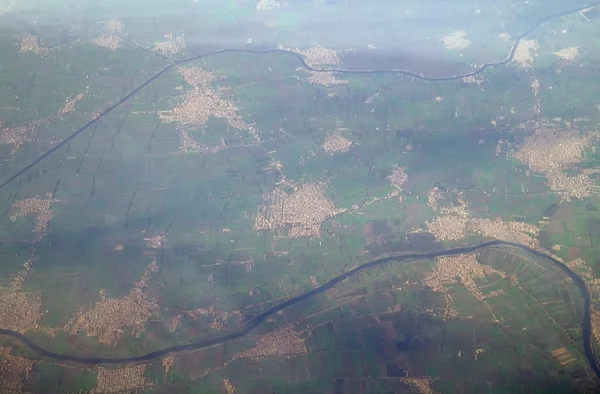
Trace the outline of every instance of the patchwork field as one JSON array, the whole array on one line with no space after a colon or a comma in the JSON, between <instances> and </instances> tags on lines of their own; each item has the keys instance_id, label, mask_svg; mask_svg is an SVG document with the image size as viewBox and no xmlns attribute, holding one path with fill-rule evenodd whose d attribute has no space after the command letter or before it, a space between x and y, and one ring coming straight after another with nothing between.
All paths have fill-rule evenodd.
<instances>
[{"instance_id":1,"label":"patchwork field","mask_svg":"<svg viewBox=\"0 0 600 394\"><path fill-rule=\"evenodd\" d=\"M395 19L412 21L388 36L364 22L364 35L342 33L365 10L350 2L281 3L274 1L217 3L204 1L115 5L86 3L0 4L0 392L108 393L129 392L168 393L550 393L596 392L599 370L595 354L600 338L599 194L598 83L595 73L600 33L595 27L599 9L590 4L493 4L483 1L451 7L444 3L435 17L417 2L374 5L366 20L381 12L386 29ZM461 253L459 248L495 239L517 243L530 251L501 244ZM336 14L347 16L335 34L324 34ZM437 19L434 28L423 30L423 18ZM354 271L389 256L390 262ZM436 257L426 255L448 249L458 252Z\"/></svg>"}]
</instances>

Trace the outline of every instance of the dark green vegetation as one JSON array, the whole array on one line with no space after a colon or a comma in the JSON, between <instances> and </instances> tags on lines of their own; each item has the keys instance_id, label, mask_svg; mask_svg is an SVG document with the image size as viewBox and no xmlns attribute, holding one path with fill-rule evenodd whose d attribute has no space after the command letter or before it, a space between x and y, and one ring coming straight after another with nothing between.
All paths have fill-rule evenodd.
<instances>
[{"instance_id":1,"label":"dark green vegetation","mask_svg":"<svg viewBox=\"0 0 600 394\"><path fill-rule=\"evenodd\" d=\"M511 65L484 70L480 85L459 80L433 83L402 75L336 75L349 82L332 86L312 85L294 57L286 54L221 54L190 64L224 77L212 85L237 106L243 119L259 128L261 141L215 117L188 132L196 142L214 148L197 153L180 153L180 132L174 123L160 122L159 111L170 111L191 88L174 69L1 191L2 286L6 287L33 251L37 258L21 289L42 295L40 328L26 334L52 351L87 356L125 357L217 335L239 328L246 319L352 267L389 253L441 248L430 236L404 236L438 214L427 205L427 192L438 186L450 202L461 194L469 203L470 216L541 225L540 241L543 247L564 246L555 253L568 260L580 257L597 273L598 201L596 197L564 204L547 186L543 175L525 176L525 167L505 153L495 155L499 138L517 148L525 135L516 126L534 118L536 99L530 86L533 74L540 82L541 117L585 127L599 123L596 37L595 24L577 14L544 25L527 38L540 43L532 70ZM337 393L406 392L411 386L403 378L431 378L435 392L570 392L595 386L581 349L581 295L561 273L524 255L490 252L479 255L480 262L505 273L478 283L483 294L495 296L480 301L459 282L438 293L423 285L423 279L436 262L381 267L349 280L331 291L276 314L252 336L177 358L167 374L160 359L146 367L146 379L159 383L154 392L221 392L226 378L240 392L328 392ZM168 60L135 46L150 46L175 28L176 14L161 20L141 17L125 21L129 36L115 53L90 43L102 32L98 25L82 22L77 31L81 44L64 40L43 20L36 29L18 22L1 24L0 117L3 127L33 127L28 139L14 155L9 144L0 146L2 179L65 137L168 64ZM295 183L326 182L326 194L337 207L351 210L322 223L320 238L280 238L277 231L252 231L261 197L284 178ZM68 326L78 311L91 309L104 296L112 300L127 297L154 257L159 270L148 277L146 291L157 305L138 338L126 327L117 345L102 344L97 336L70 333ZM97 372L40 362L25 386L31 393L50 386L63 393L94 388ZM258 343L260 335L291 323L306 341L308 353L231 361L236 355ZM39 215L31 213L11 221L16 201L43 196L52 194L50 230L39 241L33 232ZM439 53L468 72L471 64L502 60L510 45L496 41L499 56L476 56L476 44L465 52L466 62L453 52ZM327 136L337 130L354 143L349 152L330 155L320 149ZM16 36L40 34L40 45L54 49L44 55L19 51ZM400 199L392 196L388 177L395 166L405 166L408 177ZM579 46L579 60L565 65L553 52L571 45ZM368 53L349 59L355 67L400 67L397 62L374 64ZM67 97L88 92L69 115L57 116ZM214 49L206 45L186 26L190 53ZM8 338L1 344L15 356L36 356ZM507 30L513 37L532 25L531 17L512 22ZM144 239L159 234L165 237L162 248L148 248ZM595 168L599 156L590 150L582 167ZM446 294L451 296L457 315L445 316ZM170 322L179 315L181 324L171 331ZM218 28L203 26L205 35ZM443 75L457 71L449 65Z\"/></svg>"},{"instance_id":2,"label":"dark green vegetation","mask_svg":"<svg viewBox=\"0 0 600 394\"><path fill-rule=\"evenodd\" d=\"M478 298L461 286L452 286L448 295L458 310L449 312L443 295L422 288L423 268L429 265L425 261L418 264L377 267L338 285L327 293L308 300L318 302L322 310L313 312L308 304L286 310L275 319L269 319L268 327L293 322L306 339L310 355L291 356L272 364L281 357L270 356L251 363L262 371L273 369L274 376L287 376L288 383L280 382L286 390L302 389L309 385L326 391L330 378L342 376L334 382L335 388L358 377L369 392L388 387L400 388L412 381L401 379L408 375L439 376L436 386L448 391L475 390L479 385L496 386L500 389L518 390L530 380L539 378L545 380L542 390L577 390L583 386L596 387L585 363L581 362L580 327L582 301L574 285L556 265L548 266L548 262L512 252L489 249L480 255L479 265L500 270L477 283L484 299ZM227 343L180 358L186 371L193 377L191 382L175 373L163 375L163 384L185 386L192 391L210 384L206 371L215 368L226 373L211 374L211 380L226 377L229 384L249 378L254 381L252 388L261 389L261 376L242 376L238 373L241 360L235 360L237 353L252 344L252 338ZM553 377L537 374L541 367ZM150 374L160 374L161 368L153 367ZM270 377L265 384L275 384ZM481 366L483 360L489 368Z\"/></svg>"}]
</instances>

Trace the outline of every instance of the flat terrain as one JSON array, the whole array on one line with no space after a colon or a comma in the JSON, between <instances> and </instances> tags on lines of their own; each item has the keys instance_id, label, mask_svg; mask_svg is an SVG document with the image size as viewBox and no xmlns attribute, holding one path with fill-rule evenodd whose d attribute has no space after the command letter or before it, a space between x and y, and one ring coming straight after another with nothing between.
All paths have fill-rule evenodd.
<instances>
[{"instance_id":1,"label":"flat terrain","mask_svg":"<svg viewBox=\"0 0 600 394\"><path fill-rule=\"evenodd\" d=\"M37 345L52 352L82 357L125 358L234 333L256 316L359 265L392 254L434 251L494 239L517 242L556 257L586 281L592 296L592 345L598 345L600 204L598 190L599 54L598 9L577 3L474 2L457 5L441 1L436 14L414 1L402 9L384 2L369 9L352 1L302 3L254 2L177 2L166 8L160 2L109 4L75 3L33 4L0 3L0 181L19 175L0 189L0 328L24 334ZM0 392L112 393L136 390L151 393L370 393L595 392L598 382L583 352L584 295L564 272L547 261L513 249L491 249L405 264L392 263L365 270L330 289L273 314L248 335L207 348L135 364L86 365L48 360L13 338L0 336ZM105 111L161 71L170 68L112 111Z\"/></svg>"}]
</instances>

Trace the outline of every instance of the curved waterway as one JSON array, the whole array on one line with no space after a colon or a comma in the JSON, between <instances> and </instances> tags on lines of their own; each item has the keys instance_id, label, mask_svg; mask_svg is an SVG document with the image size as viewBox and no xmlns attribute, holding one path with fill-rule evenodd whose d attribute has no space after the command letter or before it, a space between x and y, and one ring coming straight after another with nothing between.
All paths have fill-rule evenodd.
<instances>
[{"instance_id":1,"label":"curved waterway","mask_svg":"<svg viewBox=\"0 0 600 394\"><path fill-rule=\"evenodd\" d=\"M111 357L83 357L52 352L41 347L23 334L7 329L0 329L0 334L17 339L41 356L64 362L70 362L89 365L127 363L140 363L175 354L206 348L239 338L248 334L266 319L279 311L330 289L344 280L363 271L373 267L394 262L416 263L420 260L467 253L490 247L510 247L522 250L559 267L567 276L571 278L583 296L584 302L583 322L581 322L584 351L590 366L600 380L600 367L591 343L591 335L590 294L584 281L568 267L553 257L524 245L517 243L499 240L492 240L469 246L465 246L426 253L417 253L389 256L368 262L343 273L331 279L322 285L270 308L255 317L244 325L240 330L224 335L188 344L169 347L141 355L121 358Z\"/></svg>"},{"instance_id":2,"label":"curved waterway","mask_svg":"<svg viewBox=\"0 0 600 394\"><path fill-rule=\"evenodd\" d=\"M378 259L354 268L303 294L290 299L263 312L252 319L238 331L225 335L184 345L177 345L137 356L119 358L111 357L83 357L52 352L42 348L26 336L13 330L0 329L0 334L17 339L41 356L59 361L90 365L128 363L141 363L166 356L205 348L236 339L246 335L252 331L268 317L283 309L326 291L347 278L372 267L393 262L415 262L419 260L473 252L485 248L499 246L508 246L526 251L557 266L572 279L583 295L584 301L584 312L582 326L583 348L590 366L600 380L600 367L591 344L591 334L590 295L584 281L564 264L550 256L521 244L498 240L494 240L475 245L459 247L435 252L398 255ZM517 37L507 57L501 61L484 64L468 74L444 77L427 77L420 74L404 70L385 69L379 70L355 70L332 68L323 69L315 68L307 64L302 55L292 51L276 49L264 50L236 49L219 50L176 61L161 70L132 91L67 137L0 182L0 188L5 187L28 170L62 147L120 106L135 96L144 88L177 66L203 58L225 53L252 53L256 54L281 53L296 57L303 68L313 72L329 72L351 74L400 74L431 82L456 80L479 74L489 68L506 64L513 60L517 48L521 40L547 21L579 12L586 8L600 5L600 0L582 7L543 18L535 25Z\"/></svg>"},{"instance_id":3,"label":"curved waterway","mask_svg":"<svg viewBox=\"0 0 600 394\"><path fill-rule=\"evenodd\" d=\"M229 49L217 50L175 61L161 70L109 107L64 139L54 145L0 182L0 190L53 153L67 144L84 131L88 129L117 108L134 97L143 89L175 67L204 58L226 53L241 53L260 54L279 53L294 56L305 70L316 72L332 72L338 74L397 74L404 75L430 82L456 80L477 75L489 68L504 65L512 61L520 42L547 21L577 13L588 8L600 5L600 1L595 1L585 6L555 14L543 18L516 38L507 56L502 60L481 65L473 71L465 74L443 77L428 77L418 73L399 69L381 69L367 70L332 68L315 68L306 63L302 55L291 50L277 49L254 50L250 49Z\"/></svg>"}]
</instances>

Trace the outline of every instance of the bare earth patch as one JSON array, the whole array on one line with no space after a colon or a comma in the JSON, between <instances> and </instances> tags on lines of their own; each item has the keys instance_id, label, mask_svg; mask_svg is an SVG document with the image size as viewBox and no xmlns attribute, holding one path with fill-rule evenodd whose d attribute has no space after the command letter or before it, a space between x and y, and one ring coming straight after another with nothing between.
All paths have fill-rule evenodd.
<instances>
[{"instance_id":1,"label":"bare earth patch","mask_svg":"<svg viewBox=\"0 0 600 394\"><path fill-rule=\"evenodd\" d=\"M322 147L325 152L332 154L338 152L348 152L352 144L352 141L342 135L341 133L336 132L331 134L327 137L323 143Z\"/></svg>"},{"instance_id":2,"label":"bare earth patch","mask_svg":"<svg viewBox=\"0 0 600 394\"><path fill-rule=\"evenodd\" d=\"M132 392L136 389L140 389L151 386L151 382L144 377L145 368L144 364L132 367L126 368L110 369L100 368L98 374L98 382L93 392L99 394L125 392Z\"/></svg>"},{"instance_id":3,"label":"bare earth patch","mask_svg":"<svg viewBox=\"0 0 600 394\"><path fill-rule=\"evenodd\" d=\"M450 50L460 50L465 49L469 47L472 42L466 38L466 32L457 30L452 33L442 38L445 47Z\"/></svg>"},{"instance_id":4,"label":"bare earth patch","mask_svg":"<svg viewBox=\"0 0 600 394\"><path fill-rule=\"evenodd\" d=\"M153 273L159 270L154 260L147 268L140 281L134 283L134 287L127 296L119 298L105 298L103 291L100 295L100 301L95 304L93 308L86 310L80 310L68 324L65 328L74 334L82 330L89 336L98 336L100 342L106 344L113 344L119 340L123 333L123 328L127 327L132 328L133 334L140 335L144 328L144 324L151 315L156 305L147 288L147 283Z\"/></svg>"},{"instance_id":5,"label":"bare earth patch","mask_svg":"<svg viewBox=\"0 0 600 394\"><path fill-rule=\"evenodd\" d=\"M173 356L169 356L164 358L163 357L162 364L165 370L165 378L169 371L174 364L175 363L175 359Z\"/></svg>"},{"instance_id":6,"label":"bare earth patch","mask_svg":"<svg viewBox=\"0 0 600 394\"><path fill-rule=\"evenodd\" d=\"M312 236L319 237L321 222L344 211L343 209L337 209L331 201L324 194L325 185L321 183L310 183L297 188L294 192L289 193L279 187L263 196L263 203L259 208L255 223L254 230L279 229L287 226L291 226L288 237Z\"/></svg>"},{"instance_id":7,"label":"bare earth patch","mask_svg":"<svg viewBox=\"0 0 600 394\"><path fill-rule=\"evenodd\" d=\"M34 364L34 361L20 357L16 357L5 354L2 354L0 361L0 391L3 393L26 393L25 389L26 383L32 372Z\"/></svg>"},{"instance_id":8,"label":"bare earth patch","mask_svg":"<svg viewBox=\"0 0 600 394\"><path fill-rule=\"evenodd\" d=\"M593 310L591 313L591 318L592 332L596 341L600 341L600 312Z\"/></svg>"},{"instance_id":9,"label":"bare earth patch","mask_svg":"<svg viewBox=\"0 0 600 394\"><path fill-rule=\"evenodd\" d=\"M309 353L304 339L300 338L294 327L290 325L264 335L260 338L255 347L246 350L235 355L233 359L246 358L259 358L267 356L279 355L302 354Z\"/></svg>"}]
</instances>

